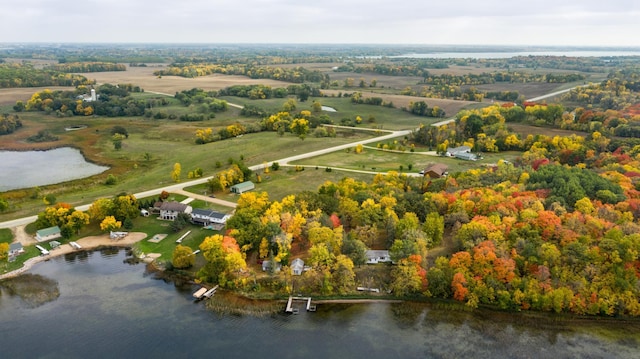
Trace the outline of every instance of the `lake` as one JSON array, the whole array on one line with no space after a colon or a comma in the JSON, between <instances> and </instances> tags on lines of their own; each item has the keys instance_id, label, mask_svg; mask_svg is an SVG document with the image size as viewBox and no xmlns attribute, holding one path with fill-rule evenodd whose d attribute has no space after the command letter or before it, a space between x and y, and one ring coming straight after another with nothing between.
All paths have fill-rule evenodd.
<instances>
[{"instance_id":1,"label":"lake","mask_svg":"<svg viewBox=\"0 0 640 359\"><path fill-rule=\"evenodd\" d=\"M95 165L86 161L79 150L67 147L44 151L0 151L0 192L16 189L55 184L67 181L84 178L104 172L108 167Z\"/></svg>"},{"instance_id":2,"label":"lake","mask_svg":"<svg viewBox=\"0 0 640 359\"><path fill-rule=\"evenodd\" d=\"M430 58L437 59L460 58L489 59L496 59L509 58L519 56L556 56L579 57L608 57L631 56L640 56L640 51L600 51L594 50L592 51L532 51L510 52L445 52L423 53L412 53L395 56L388 56L391 58Z\"/></svg>"},{"instance_id":3,"label":"lake","mask_svg":"<svg viewBox=\"0 0 640 359\"><path fill-rule=\"evenodd\" d=\"M76 253L38 264L30 272L58 280L60 295L56 300L34 308L4 290L0 294L0 346L4 358L33 357L62 358L191 358L206 357L229 358L551 358L637 358L640 344L640 322L625 323L612 321L572 321L572 326L558 320L479 310L470 312L445 310L421 303L319 304L317 312L294 315L277 314L266 317L260 317L216 314L205 309L204 303L194 303L190 294L198 287L190 286L180 287L149 275L142 264L127 264L125 250L109 250Z\"/></svg>"}]
</instances>

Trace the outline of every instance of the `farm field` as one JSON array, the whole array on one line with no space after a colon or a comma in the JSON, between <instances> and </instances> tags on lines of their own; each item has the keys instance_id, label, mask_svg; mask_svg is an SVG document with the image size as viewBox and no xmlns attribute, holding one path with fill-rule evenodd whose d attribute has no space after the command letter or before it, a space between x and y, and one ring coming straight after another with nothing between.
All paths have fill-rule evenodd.
<instances>
[{"instance_id":1,"label":"farm field","mask_svg":"<svg viewBox=\"0 0 640 359\"><path fill-rule=\"evenodd\" d=\"M418 173L421 170L429 165L436 163L446 164L449 168L450 173L465 171L469 169L478 168L491 164L495 164L500 160L514 161L522 153L518 152L483 153L483 159L476 161L467 161L449 157L437 156L419 152L415 153L408 152L402 153L381 150L365 147L363 153L357 154L353 151L348 152L342 151L293 162L297 165L343 168L355 170L385 172L392 171ZM402 165L403 171L399 170ZM408 169L411 164L411 170Z\"/></svg>"},{"instance_id":2,"label":"farm field","mask_svg":"<svg viewBox=\"0 0 640 359\"><path fill-rule=\"evenodd\" d=\"M194 78L188 78L176 76L164 76L160 77L153 75L153 72L161 69L165 66L151 67L133 67L127 66L127 71L102 72L80 73L89 79L95 79L98 84L109 83L114 84L129 83L137 85L141 87L146 91L160 92L172 95L178 92L196 87L206 90L219 90L234 85L240 85L261 84L276 87L285 87L291 84L287 82L265 79L254 79L244 76L216 74Z\"/></svg>"}]
</instances>

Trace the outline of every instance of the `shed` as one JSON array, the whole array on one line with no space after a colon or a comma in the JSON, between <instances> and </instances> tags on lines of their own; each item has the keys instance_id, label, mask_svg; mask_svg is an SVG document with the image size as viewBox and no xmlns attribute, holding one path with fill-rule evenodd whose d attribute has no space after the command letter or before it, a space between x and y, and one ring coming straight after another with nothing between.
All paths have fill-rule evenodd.
<instances>
[{"instance_id":1,"label":"shed","mask_svg":"<svg viewBox=\"0 0 640 359\"><path fill-rule=\"evenodd\" d=\"M291 262L291 266L290 266L292 274L295 275L301 275L304 270L304 261L298 257Z\"/></svg>"},{"instance_id":2,"label":"shed","mask_svg":"<svg viewBox=\"0 0 640 359\"><path fill-rule=\"evenodd\" d=\"M145 209L141 209L140 212L141 216L146 217L148 217L150 213L149 212L149 211Z\"/></svg>"},{"instance_id":3,"label":"shed","mask_svg":"<svg viewBox=\"0 0 640 359\"><path fill-rule=\"evenodd\" d=\"M36 233L36 239L38 242L42 242L51 240L62 237L61 232L60 227L56 226L52 226L54 227L51 227L39 230Z\"/></svg>"},{"instance_id":4,"label":"shed","mask_svg":"<svg viewBox=\"0 0 640 359\"><path fill-rule=\"evenodd\" d=\"M255 188L255 184L253 182L249 181L244 181L246 182L239 183L230 187L230 190L232 193L241 194L247 191L251 190Z\"/></svg>"}]
</instances>

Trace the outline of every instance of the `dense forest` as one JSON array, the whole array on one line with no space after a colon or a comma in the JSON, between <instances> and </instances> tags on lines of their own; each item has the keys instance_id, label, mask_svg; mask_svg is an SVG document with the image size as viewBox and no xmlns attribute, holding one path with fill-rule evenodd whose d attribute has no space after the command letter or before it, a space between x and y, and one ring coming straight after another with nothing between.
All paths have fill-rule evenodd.
<instances>
[{"instance_id":1,"label":"dense forest","mask_svg":"<svg viewBox=\"0 0 640 359\"><path fill-rule=\"evenodd\" d=\"M51 69L37 69L30 64L6 63L0 65L0 88L32 87L55 86L72 86L89 85L93 83L83 76L75 74L70 74Z\"/></svg>"}]
</instances>

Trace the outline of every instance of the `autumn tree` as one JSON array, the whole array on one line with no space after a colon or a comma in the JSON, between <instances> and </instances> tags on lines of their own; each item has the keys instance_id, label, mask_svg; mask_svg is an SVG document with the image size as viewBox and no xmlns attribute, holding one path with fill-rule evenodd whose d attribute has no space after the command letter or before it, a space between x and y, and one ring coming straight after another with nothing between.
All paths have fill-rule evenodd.
<instances>
[{"instance_id":1,"label":"autumn tree","mask_svg":"<svg viewBox=\"0 0 640 359\"><path fill-rule=\"evenodd\" d=\"M172 180L177 183L180 182L181 168L181 167L180 163L175 163L172 170L171 175Z\"/></svg>"},{"instance_id":2,"label":"autumn tree","mask_svg":"<svg viewBox=\"0 0 640 359\"><path fill-rule=\"evenodd\" d=\"M117 230L121 228L122 222L116 220L116 218L112 216L107 216L100 222L100 227L102 231L109 232Z\"/></svg>"},{"instance_id":3,"label":"autumn tree","mask_svg":"<svg viewBox=\"0 0 640 359\"><path fill-rule=\"evenodd\" d=\"M172 263L173 267L180 269L192 267L195 263L195 256L192 252L194 251L189 247L178 244L173 252L172 259Z\"/></svg>"}]
</instances>

